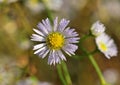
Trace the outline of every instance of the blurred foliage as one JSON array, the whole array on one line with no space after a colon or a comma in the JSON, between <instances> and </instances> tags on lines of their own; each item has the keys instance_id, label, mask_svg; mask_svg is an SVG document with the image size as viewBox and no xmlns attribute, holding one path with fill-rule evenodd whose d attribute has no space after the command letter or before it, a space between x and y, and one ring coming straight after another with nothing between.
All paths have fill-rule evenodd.
<instances>
[{"instance_id":1,"label":"blurred foliage","mask_svg":"<svg viewBox=\"0 0 120 85\"><path fill-rule=\"evenodd\" d=\"M44 6L40 0L0 0L0 85L11 85L15 85L15 83L13 84L13 80L9 80L9 78L17 79L17 81L22 79L22 80L33 75L41 81L50 82L54 85L61 85L61 81L60 83L56 70L57 69L53 66L48 66L47 63L46 59L41 60L43 59L38 58L38 56L34 55L33 54L32 48L33 44L30 40L30 37L33 31L31 30L36 27L37 23L41 21L43 19L47 17L47 13L44 7ZM53 13L53 17L59 16L61 19L61 17L65 17L71 20L70 25L71 27L75 27L81 37L84 33L88 33L91 24L97 20L99 20L103 22L107 28L107 30L108 34L112 36L115 40L116 44L117 42L118 49L120 52L120 43L119 45L120 39L120 0L46 0L48 6L52 12ZM81 57L79 61L75 59L69 57L66 63L67 63L72 80L74 85L99 85L99 82L98 77L94 69L86 57ZM112 83L112 85L120 85L120 70L119 65L120 67L120 54L116 57L112 58L111 60L107 60L102 54L96 54L95 58L103 72L105 77L108 82ZM11 66L13 62L17 67L21 73L19 74L19 78L15 78L13 77L17 74L11 74L3 73L7 75L8 79L6 79L6 76L2 77L1 74L3 74L2 69L13 73L14 72L18 71L18 69L14 69L15 70L13 71L5 69L6 65L9 69L13 69L14 68L9 67ZM86 40L84 44L87 49L91 51L95 46L94 47L94 42L88 43L93 39L88 39L90 40ZM78 49L77 53L81 53ZM52 85L52 84L43 84L46 85ZM8 59L9 60L5 60L4 57ZM7 84L2 84L6 82ZM24 85L22 84L17 84L20 85ZM110 80L114 80L113 82ZM12 61L7 61L10 60ZM32 85L34 84L29 84Z\"/></svg>"}]
</instances>

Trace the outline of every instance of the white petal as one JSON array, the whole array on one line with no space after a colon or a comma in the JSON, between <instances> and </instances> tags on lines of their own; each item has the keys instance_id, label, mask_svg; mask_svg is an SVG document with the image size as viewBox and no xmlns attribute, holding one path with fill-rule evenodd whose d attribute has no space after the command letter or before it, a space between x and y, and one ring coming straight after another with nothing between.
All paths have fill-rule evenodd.
<instances>
[{"instance_id":1,"label":"white petal","mask_svg":"<svg viewBox=\"0 0 120 85\"><path fill-rule=\"evenodd\" d=\"M60 50L58 51L57 51L59 56L62 60L66 60L66 58Z\"/></svg>"},{"instance_id":2,"label":"white petal","mask_svg":"<svg viewBox=\"0 0 120 85\"><path fill-rule=\"evenodd\" d=\"M54 58L53 51L50 51L48 59L48 64L50 65L54 62Z\"/></svg>"},{"instance_id":3,"label":"white petal","mask_svg":"<svg viewBox=\"0 0 120 85\"><path fill-rule=\"evenodd\" d=\"M76 37L74 38L68 38L67 37L66 42L71 43L78 43L80 38Z\"/></svg>"},{"instance_id":4,"label":"white petal","mask_svg":"<svg viewBox=\"0 0 120 85\"><path fill-rule=\"evenodd\" d=\"M48 33L47 28L41 23L40 22L37 26L46 36Z\"/></svg>"},{"instance_id":5,"label":"white petal","mask_svg":"<svg viewBox=\"0 0 120 85\"><path fill-rule=\"evenodd\" d=\"M46 39L41 36L36 34L32 34L31 38L33 38L30 40L35 41L42 41L40 42L45 41L45 40Z\"/></svg>"},{"instance_id":6,"label":"white petal","mask_svg":"<svg viewBox=\"0 0 120 85\"><path fill-rule=\"evenodd\" d=\"M42 20L42 22L45 27L48 31L49 32L53 31L52 30L50 22L48 18L46 20Z\"/></svg>"},{"instance_id":7,"label":"white petal","mask_svg":"<svg viewBox=\"0 0 120 85\"><path fill-rule=\"evenodd\" d=\"M61 31L62 32L66 27L69 23L71 21L64 19L62 19L59 24L58 27L58 31Z\"/></svg>"},{"instance_id":8,"label":"white petal","mask_svg":"<svg viewBox=\"0 0 120 85\"><path fill-rule=\"evenodd\" d=\"M64 47L65 48L62 48L63 51L70 56L71 56L71 52L69 52L69 50Z\"/></svg>"},{"instance_id":9,"label":"white petal","mask_svg":"<svg viewBox=\"0 0 120 85\"><path fill-rule=\"evenodd\" d=\"M43 33L36 29L33 29L36 33L42 36L45 36Z\"/></svg>"},{"instance_id":10,"label":"white petal","mask_svg":"<svg viewBox=\"0 0 120 85\"><path fill-rule=\"evenodd\" d=\"M74 56L74 53L77 49L79 47L73 44L66 44L62 49L69 55L71 56L72 53Z\"/></svg>"},{"instance_id":11,"label":"white petal","mask_svg":"<svg viewBox=\"0 0 120 85\"><path fill-rule=\"evenodd\" d=\"M114 47L110 47L107 52L111 57L113 56L117 56L118 50L117 52L117 47L115 45Z\"/></svg>"},{"instance_id":12,"label":"white petal","mask_svg":"<svg viewBox=\"0 0 120 85\"><path fill-rule=\"evenodd\" d=\"M112 58L108 55L110 54L104 53L107 58L109 59Z\"/></svg>"},{"instance_id":13,"label":"white petal","mask_svg":"<svg viewBox=\"0 0 120 85\"><path fill-rule=\"evenodd\" d=\"M34 54L37 54L43 50L47 48L45 47L47 46L43 47L34 52Z\"/></svg>"},{"instance_id":14,"label":"white petal","mask_svg":"<svg viewBox=\"0 0 120 85\"><path fill-rule=\"evenodd\" d=\"M55 54L55 63L60 63L60 59L58 54L56 50L54 54Z\"/></svg>"},{"instance_id":15,"label":"white petal","mask_svg":"<svg viewBox=\"0 0 120 85\"><path fill-rule=\"evenodd\" d=\"M44 58L46 57L50 50L46 47L46 48L41 51L38 53L39 57Z\"/></svg>"},{"instance_id":16,"label":"white petal","mask_svg":"<svg viewBox=\"0 0 120 85\"><path fill-rule=\"evenodd\" d=\"M46 52L45 50L45 52L42 56L42 58L45 58L50 51L48 48Z\"/></svg>"},{"instance_id":17,"label":"white petal","mask_svg":"<svg viewBox=\"0 0 120 85\"><path fill-rule=\"evenodd\" d=\"M54 31L56 31L58 26L58 17L56 17L54 21Z\"/></svg>"},{"instance_id":18,"label":"white petal","mask_svg":"<svg viewBox=\"0 0 120 85\"><path fill-rule=\"evenodd\" d=\"M45 43L40 43L42 44L35 45L33 49L34 50L36 50L46 45Z\"/></svg>"},{"instance_id":19,"label":"white petal","mask_svg":"<svg viewBox=\"0 0 120 85\"><path fill-rule=\"evenodd\" d=\"M51 29L51 25L49 19L48 18L45 20L49 31L51 31L52 27Z\"/></svg>"},{"instance_id":20,"label":"white petal","mask_svg":"<svg viewBox=\"0 0 120 85\"><path fill-rule=\"evenodd\" d=\"M70 56L71 56L71 52L70 54L67 50L63 49L67 55L68 54Z\"/></svg>"},{"instance_id":21,"label":"white petal","mask_svg":"<svg viewBox=\"0 0 120 85\"><path fill-rule=\"evenodd\" d=\"M65 36L65 38L74 37L78 36L77 32L75 32L75 29L70 29L70 27L67 27L63 32L63 33Z\"/></svg>"},{"instance_id":22,"label":"white petal","mask_svg":"<svg viewBox=\"0 0 120 85\"><path fill-rule=\"evenodd\" d=\"M55 65L56 63L60 63L60 59L56 51L54 50L50 51L50 52L48 60L48 64L53 65L51 64Z\"/></svg>"}]
</instances>

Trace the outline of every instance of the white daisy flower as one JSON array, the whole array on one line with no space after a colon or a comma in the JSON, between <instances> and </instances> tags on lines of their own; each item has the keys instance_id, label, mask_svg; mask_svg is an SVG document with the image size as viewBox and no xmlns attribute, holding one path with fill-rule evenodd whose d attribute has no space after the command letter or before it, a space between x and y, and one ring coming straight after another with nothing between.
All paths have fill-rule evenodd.
<instances>
[{"instance_id":1,"label":"white daisy flower","mask_svg":"<svg viewBox=\"0 0 120 85\"><path fill-rule=\"evenodd\" d=\"M119 79L119 75L120 75L118 71L118 70L111 68L107 69L103 72L103 75L105 79L109 84L110 85L115 85L117 81L118 83Z\"/></svg>"},{"instance_id":2,"label":"white daisy flower","mask_svg":"<svg viewBox=\"0 0 120 85\"><path fill-rule=\"evenodd\" d=\"M97 37L96 38L96 43L98 47L99 50L103 53L104 53L105 56L109 59L113 56L117 56L118 50L117 52L117 48L115 44L113 39L110 38L107 34L103 33L99 36Z\"/></svg>"},{"instance_id":3,"label":"white daisy flower","mask_svg":"<svg viewBox=\"0 0 120 85\"><path fill-rule=\"evenodd\" d=\"M33 14L36 14L42 11L44 8L42 4L42 3L39 2L39 0L26 0L24 4L26 4L24 5L30 9L30 12L31 10Z\"/></svg>"},{"instance_id":4,"label":"white daisy flower","mask_svg":"<svg viewBox=\"0 0 120 85\"><path fill-rule=\"evenodd\" d=\"M36 45L35 45L33 49L33 50L37 50L33 53L38 55L42 58L46 58L44 57L48 56L48 64L54 64L55 66L55 63L60 63L62 59L63 60L66 60L66 58L63 53L64 52L70 56L73 54L74 56L74 53L77 49L79 47L74 44L77 43L80 38L79 39L77 32L75 32L75 29L70 29L70 27L68 27L66 29L67 24L68 26L69 20L63 19L62 19L59 24L58 22L58 18L56 17L54 21L53 25L51 25L49 19L47 18L46 20L42 20L42 23L40 23L37 25L38 29L32 29L38 34L32 34L31 38L33 38L30 40L34 41L38 41L40 43Z\"/></svg>"},{"instance_id":5,"label":"white daisy flower","mask_svg":"<svg viewBox=\"0 0 120 85\"><path fill-rule=\"evenodd\" d=\"M0 0L0 3L4 1L2 0Z\"/></svg>"},{"instance_id":6,"label":"white daisy flower","mask_svg":"<svg viewBox=\"0 0 120 85\"><path fill-rule=\"evenodd\" d=\"M103 24L98 21L96 21L92 26L90 30L91 30L92 35L97 36L98 36L103 33L104 33L105 29L105 26Z\"/></svg>"},{"instance_id":7,"label":"white daisy flower","mask_svg":"<svg viewBox=\"0 0 120 85\"><path fill-rule=\"evenodd\" d=\"M47 5L49 8L50 9L54 11L56 11L60 10L64 2L62 1L64 0L44 0L44 1Z\"/></svg>"}]
</instances>

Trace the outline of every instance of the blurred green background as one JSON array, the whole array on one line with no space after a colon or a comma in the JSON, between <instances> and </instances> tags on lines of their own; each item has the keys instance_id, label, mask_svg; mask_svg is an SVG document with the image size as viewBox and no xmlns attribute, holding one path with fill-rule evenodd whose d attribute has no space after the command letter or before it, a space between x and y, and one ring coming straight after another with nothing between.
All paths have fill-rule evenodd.
<instances>
[{"instance_id":1,"label":"blurred green background","mask_svg":"<svg viewBox=\"0 0 120 85\"><path fill-rule=\"evenodd\" d=\"M45 59L41 59L37 57L39 56L34 55L32 49L34 44L30 41L30 37L33 32L32 28L36 28L36 26L41 20L46 18L47 17L47 13L44 6L40 0L0 0L0 85L16 85L16 80L18 81L34 75L41 82L48 82L52 84L39 84L41 85L61 85L61 83L56 70L55 66L51 66L47 65L47 58ZM58 16L60 20L62 18L66 18L71 21L69 25L69 26L74 27L81 37L82 36L88 33L91 26L95 21L100 20L106 27L106 32L114 39L119 51L120 51L120 0L46 0L47 4L49 8L52 12L54 17ZM73 83L73 85L99 85L99 80L98 76L90 62L87 57L82 58L79 60L69 57L67 57L67 62L68 67ZM100 53L93 55L101 69L106 80L107 81L113 85L120 85L120 80L119 82L120 76L120 54L119 52L117 57L114 57L109 60L102 54ZM84 47L91 51L95 47L93 39L89 39L84 42ZM76 53L82 53L78 49ZM22 85L24 84L20 84L18 85Z\"/></svg>"}]
</instances>

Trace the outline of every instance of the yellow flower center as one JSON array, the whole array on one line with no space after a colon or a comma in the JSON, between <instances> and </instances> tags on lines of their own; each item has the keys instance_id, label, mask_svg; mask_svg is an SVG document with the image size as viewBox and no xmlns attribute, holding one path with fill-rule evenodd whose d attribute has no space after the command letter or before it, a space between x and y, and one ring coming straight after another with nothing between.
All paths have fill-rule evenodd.
<instances>
[{"instance_id":1,"label":"yellow flower center","mask_svg":"<svg viewBox=\"0 0 120 85\"><path fill-rule=\"evenodd\" d=\"M47 42L48 46L52 49L59 49L63 46L64 42L64 38L63 35L58 32L52 32L54 33L50 33L47 38Z\"/></svg>"},{"instance_id":2,"label":"yellow flower center","mask_svg":"<svg viewBox=\"0 0 120 85\"><path fill-rule=\"evenodd\" d=\"M102 42L98 43L100 44L100 48L101 50L106 51L107 49L107 47L105 43Z\"/></svg>"}]
</instances>

